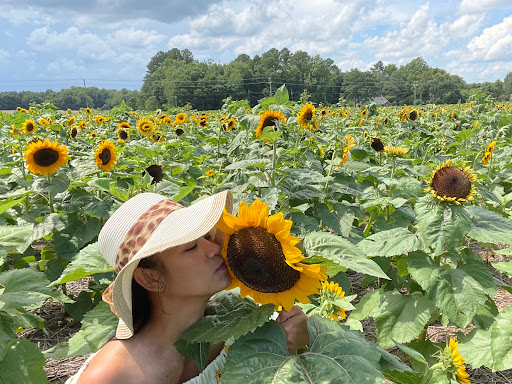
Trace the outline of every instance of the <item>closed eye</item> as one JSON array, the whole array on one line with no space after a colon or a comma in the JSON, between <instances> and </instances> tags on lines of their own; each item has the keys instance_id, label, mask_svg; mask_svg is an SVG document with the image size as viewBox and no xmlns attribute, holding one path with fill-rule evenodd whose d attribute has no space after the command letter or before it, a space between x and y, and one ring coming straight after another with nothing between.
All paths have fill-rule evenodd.
<instances>
[{"instance_id":1,"label":"closed eye","mask_svg":"<svg viewBox=\"0 0 512 384\"><path fill-rule=\"evenodd\" d=\"M196 241L193 245L188 248L185 249L185 252L189 252L192 251L197 248L197 243Z\"/></svg>"}]
</instances>

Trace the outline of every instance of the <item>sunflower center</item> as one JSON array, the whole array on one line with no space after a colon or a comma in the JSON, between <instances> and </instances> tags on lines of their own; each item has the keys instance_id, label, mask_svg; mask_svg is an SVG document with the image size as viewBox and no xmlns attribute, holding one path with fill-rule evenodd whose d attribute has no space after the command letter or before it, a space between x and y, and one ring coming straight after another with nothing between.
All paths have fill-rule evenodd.
<instances>
[{"instance_id":1,"label":"sunflower center","mask_svg":"<svg viewBox=\"0 0 512 384\"><path fill-rule=\"evenodd\" d=\"M444 167L438 170L437 170L433 177L431 186L437 195L441 196L464 199L471 193L471 182L466 174L460 169L456 167Z\"/></svg>"},{"instance_id":2,"label":"sunflower center","mask_svg":"<svg viewBox=\"0 0 512 384\"><path fill-rule=\"evenodd\" d=\"M268 126L275 126L275 120L277 120L277 118L273 116L266 117L262 125L262 129L263 129Z\"/></svg>"},{"instance_id":3,"label":"sunflower center","mask_svg":"<svg viewBox=\"0 0 512 384\"><path fill-rule=\"evenodd\" d=\"M123 130L119 130L118 133L119 138L122 140L126 140L128 136L127 132Z\"/></svg>"},{"instance_id":4,"label":"sunflower center","mask_svg":"<svg viewBox=\"0 0 512 384\"><path fill-rule=\"evenodd\" d=\"M312 119L313 115L312 110L307 110L304 114L304 119L308 121L310 121Z\"/></svg>"},{"instance_id":5,"label":"sunflower center","mask_svg":"<svg viewBox=\"0 0 512 384\"><path fill-rule=\"evenodd\" d=\"M104 165L108 164L111 158L111 153L109 149L108 148L104 148L99 156L102 162L102 165Z\"/></svg>"},{"instance_id":6,"label":"sunflower center","mask_svg":"<svg viewBox=\"0 0 512 384\"><path fill-rule=\"evenodd\" d=\"M31 123L27 123L26 128L27 131L30 132L33 130L34 130L34 125Z\"/></svg>"},{"instance_id":7,"label":"sunflower center","mask_svg":"<svg viewBox=\"0 0 512 384\"><path fill-rule=\"evenodd\" d=\"M283 252L281 244L274 235L270 233L263 227L245 227L232 234L228 243L227 252L227 257L230 268L238 279L248 287L257 291L265 293L274 293L287 291L293 287L300 278L300 272L290 267L286 262L286 258Z\"/></svg>"},{"instance_id":8,"label":"sunflower center","mask_svg":"<svg viewBox=\"0 0 512 384\"><path fill-rule=\"evenodd\" d=\"M59 157L59 152L51 148L43 148L34 153L34 154L33 158L35 163L39 166L46 167L50 166L54 164L58 161Z\"/></svg>"}]
</instances>

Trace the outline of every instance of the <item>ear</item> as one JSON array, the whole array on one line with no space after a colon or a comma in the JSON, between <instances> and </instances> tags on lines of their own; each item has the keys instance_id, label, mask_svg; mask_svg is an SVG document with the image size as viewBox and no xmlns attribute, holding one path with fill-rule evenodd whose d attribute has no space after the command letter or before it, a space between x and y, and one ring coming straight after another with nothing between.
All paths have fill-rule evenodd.
<instances>
[{"instance_id":1,"label":"ear","mask_svg":"<svg viewBox=\"0 0 512 384\"><path fill-rule=\"evenodd\" d=\"M162 286L160 282L160 275L157 270L147 268L137 267L133 273L133 277L137 283L148 291L152 291L157 292L162 290Z\"/></svg>"}]
</instances>

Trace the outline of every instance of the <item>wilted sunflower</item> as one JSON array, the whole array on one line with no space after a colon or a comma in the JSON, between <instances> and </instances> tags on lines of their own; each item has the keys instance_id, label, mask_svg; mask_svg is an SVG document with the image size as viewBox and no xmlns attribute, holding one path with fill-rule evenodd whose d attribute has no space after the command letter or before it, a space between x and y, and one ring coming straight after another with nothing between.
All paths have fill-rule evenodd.
<instances>
[{"instance_id":1,"label":"wilted sunflower","mask_svg":"<svg viewBox=\"0 0 512 384\"><path fill-rule=\"evenodd\" d=\"M268 110L260 116L260 119L257 127L255 131L257 138L261 135L266 127L271 126L275 127L277 121L281 121L285 125L287 121L286 118L281 112L272 110Z\"/></svg>"},{"instance_id":2,"label":"wilted sunflower","mask_svg":"<svg viewBox=\"0 0 512 384\"><path fill-rule=\"evenodd\" d=\"M178 127L175 131L176 135L179 136L183 135L184 131L183 129L179 128Z\"/></svg>"},{"instance_id":3,"label":"wilted sunflower","mask_svg":"<svg viewBox=\"0 0 512 384\"><path fill-rule=\"evenodd\" d=\"M143 173L143 175L147 172L152 178L151 184L155 184L162 180L163 178L163 173L162 171L163 165L159 165L153 164L146 168L146 169Z\"/></svg>"},{"instance_id":4,"label":"wilted sunflower","mask_svg":"<svg viewBox=\"0 0 512 384\"><path fill-rule=\"evenodd\" d=\"M34 133L37 129L36 125L34 120L30 119L24 122L23 127L22 127L25 134L30 134Z\"/></svg>"},{"instance_id":5,"label":"wilted sunflower","mask_svg":"<svg viewBox=\"0 0 512 384\"><path fill-rule=\"evenodd\" d=\"M299 113L297 120L299 124L300 125L305 128L308 128L316 113L316 110L313 104L309 103L304 104L301 109Z\"/></svg>"},{"instance_id":6,"label":"wilted sunflower","mask_svg":"<svg viewBox=\"0 0 512 384\"><path fill-rule=\"evenodd\" d=\"M295 246L300 240L290 234L292 224L291 220L284 220L282 212L268 217L268 205L257 200L249 207L245 202L241 202L238 209L238 216L231 215L225 210L217 225L220 230L226 234L222 254L225 260L233 282L227 289L239 287L241 296L250 296L257 302L264 304L271 303L276 306L282 306L286 311L290 311L296 299L302 303L309 303L308 295L319 293L321 282L327 278L325 274L326 267L301 263L304 257L299 249Z\"/></svg>"},{"instance_id":7,"label":"wilted sunflower","mask_svg":"<svg viewBox=\"0 0 512 384\"><path fill-rule=\"evenodd\" d=\"M409 151L407 148L401 147L385 146L384 148L384 152L389 155L404 155Z\"/></svg>"},{"instance_id":8,"label":"wilted sunflower","mask_svg":"<svg viewBox=\"0 0 512 384\"><path fill-rule=\"evenodd\" d=\"M320 293L322 302L328 301L332 302L338 297L345 298L345 293L338 283L330 282L322 282L322 290ZM348 318L344 309L334 304L330 303L324 307L324 314L330 318L334 320L338 321L340 317L344 319Z\"/></svg>"},{"instance_id":9,"label":"wilted sunflower","mask_svg":"<svg viewBox=\"0 0 512 384\"><path fill-rule=\"evenodd\" d=\"M379 138L373 137L371 140L370 144L372 149L373 149L377 152L383 152L385 147L382 141Z\"/></svg>"},{"instance_id":10,"label":"wilted sunflower","mask_svg":"<svg viewBox=\"0 0 512 384\"><path fill-rule=\"evenodd\" d=\"M451 119L456 119L458 116L456 112L454 111L456 110L452 110L450 116Z\"/></svg>"},{"instance_id":11,"label":"wilted sunflower","mask_svg":"<svg viewBox=\"0 0 512 384\"><path fill-rule=\"evenodd\" d=\"M154 125L153 122L146 118L140 120L137 124L137 128L138 132L142 134L144 136L148 136L152 133L154 129Z\"/></svg>"},{"instance_id":12,"label":"wilted sunflower","mask_svg":"<svg viewBox=\"0 0 512 384\"><path fill-rule=\"evenodd\" d=\"M71 127L71 129L69 131L69 137L74 140L74 138L75 140L78 134L78 130L77 127Z\"/></svg>"},{"instance_id":13,"label":"wilted sunflower","mask_svg":"<svg viewBox=\"0 0 512 384\"><path fill-rule=\"evenodd\" d=\"M449 158L447 161L435 169L429 182L430 186L427 190L435 197L441 201L453 201L458 204L469 201L474 200L473 195L477 192L472 187L472 182L476 181L476 175L471 171L473 171L469 166L463 169L458 167L453 166L451 161Z\"/></svg>"},{"instance_id":14,"label":"wilted sunflower","mask_svg":"<svg viewBox=\"0 0 512 384\"><path fill-rule=\"evenodd\" d=\"M115 151L115 145L108 140L105 140L99 144L97 150L94 154L97 167L107 172L111 171L117 161L117 154Z\"/></svg>"},{"instance_id":15,"label":"wilted sunflower","mask_svg":"<svg viewBox=\"0 0 512 384\"><path fill-rule=\"evenodd\" d=\"M118 138L124 142L126 142L127 141L129 137L129 133L128 130L122 128L118 128L117 132Z\"/></svg>"},{"instance_id":16,"label":"wilted sunflower","mask_svg":"<svg viewBox=\"0 0 512 384\"><path fill-rule=\"evenodd\" d=\"M122 129L128 131L132 129L131 125L128 122L124 121L120 123L119 123L117 127L119 128L117 129Z\"/></svg>"},{"instance_id":17,"label":"wilted sunflower","mask_svg":"<svg viewBox=\"0 0 512 384\"><path fill-rule=\"evenodd\" d=\"M43 141L39 140L37 142L29 144L27 150L23 151L25 155L24 159L26 163L27 168L30 172L45 175L53 174L66 163L69 157L67 153L67 146L59 145L57 141L52 143L48 140Z\"/></svg>"},{"instance_id":18,"label":"wilted sunflower","mask_svg":"<svg viewBox=\"0 0 512 384\"><path fill-rule=\"evenodd\" d=\"M183 113L178 113L175 118L175 123L177 124L181 124L185 122L188 116L186 115L188 114L181 112Z\"/></svg>"},{"instance_id":19,"label":"wilted sunflower","mask_svg":"<svg viewBox=\"0 0 512 384\"><path fill-rule=\"evenodd\" d=\"M492 157L492 152L488 152L486 151L482 158L482 161L483 165L488 165Z\"/></svg>"}]
</instances>

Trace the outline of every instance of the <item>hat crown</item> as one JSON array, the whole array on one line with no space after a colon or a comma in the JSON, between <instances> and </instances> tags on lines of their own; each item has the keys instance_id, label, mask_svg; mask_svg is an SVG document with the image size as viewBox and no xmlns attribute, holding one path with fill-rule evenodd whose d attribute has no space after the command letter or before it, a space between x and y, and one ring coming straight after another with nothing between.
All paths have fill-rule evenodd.
<instances>
[{"instance_id":1,"label":"hat crown","mask_svg":"<svg viewBox=\"0 0 512 384\"><path fill-rule=\"evenodd\" d=\"M98 237L98 244L101 252L107 262L119 272L120 266L121 254L128 252L127 241L131 240L130 245L134 248L140 249L156 227L156 221L163 218L177 208L182 208L182 206L163 196L155 193L145 192L132 197L118 208L107 221L101 230ZM168 209L158 215L151 215L155 208L163 205L168 206ZM140 233L138 237L134 236L134 233ZM148 220L143 225L139 225L145 220ZM132 256L137 252L134 252L130 255Z\"/></svg>"}]
</instances>

